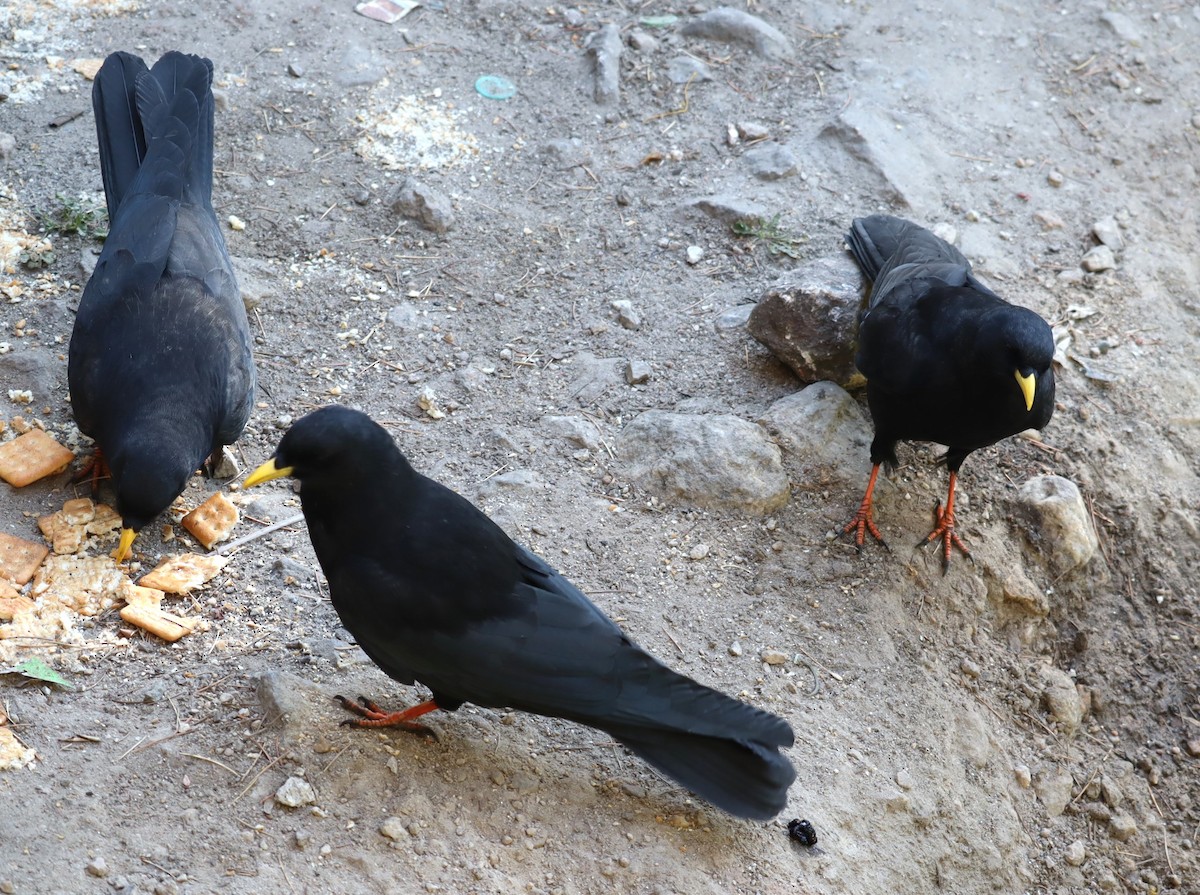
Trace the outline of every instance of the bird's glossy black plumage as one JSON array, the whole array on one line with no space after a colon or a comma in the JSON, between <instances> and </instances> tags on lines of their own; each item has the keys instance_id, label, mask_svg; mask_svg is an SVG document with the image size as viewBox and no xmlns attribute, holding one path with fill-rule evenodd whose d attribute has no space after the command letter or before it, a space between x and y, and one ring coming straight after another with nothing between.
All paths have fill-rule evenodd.
<instances>
[{"instance_id":1,"label":"bird's glossy black plumage","mask_svg":"<svg viewBox=\"0 0 1200 895\"><path fill-rule=\"evenodd\" d=\"M238 438L248 420L254 391L254 368L246 314L217 219L211 205L214 99L211 91L212 63L201 57L168 52L149 70L141 59L125 52L109 55L94 81L93 102L110 227L99 261L81 299L70 343L68 371L73 412L80 430L94 439L110 472L124 528L123 549L138 530L171 504L206 458Z\"/></svg>"},{"instance_id":2,"label":"bird's glossy black plumage","mask_svg":"<svg viewBox=\"0 0 1200 895\"><path fill-rule=\"evenodd\" d=\"M793 731L785 721L671 671L638 646L563 576L516 543L465 498L413 470L387 432L362 413L339 407L325 407L297 421L283 437L273 458L247 478L247 485L289 473L299 480L302 506L315 552L329 582L332 602L345 626L377 665L401 684L418 681L430 689L437 708L452 710L466 702L562 718L604 730L655 767L720 808L740 817L767 819L781 811L795 771L779 749L793 744Z\"/></svg>"},{"instance_id":3,"label":"bird's glossy black plumage","mask_svg":"<svg viewBox=\"0 0 1200 895\"><path fill-rule=\"evenodd\" d=\"M954 531L953 498L958 469L970 452L1027 429L1042 429L1054 411L1053 337L1049 325L1033 311L1006 302L975 277L967 260L957 249L924 228L892 216L876 215L855 220L846 240L861 270L874 283L868 307L860 323L856 364L867 379L868 402L876 433L871 445L872 478L863 504L847 531L856 530L860 546L866 530L879 537L871 518L871 496L879 465L896 463L895 446L899 440L930 440L947 446L946 463L951 475L949 496L929 541L943 536L947 563L953 543L965 550Z\"/></svg>"}]
</instances>

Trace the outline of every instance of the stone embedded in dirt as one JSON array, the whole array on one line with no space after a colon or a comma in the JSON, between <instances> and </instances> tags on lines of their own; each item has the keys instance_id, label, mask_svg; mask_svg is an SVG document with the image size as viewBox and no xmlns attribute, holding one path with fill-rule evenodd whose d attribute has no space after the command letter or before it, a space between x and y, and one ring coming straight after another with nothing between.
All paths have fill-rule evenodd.
<instances>
[{"instance_id":1,"label":"stone embedded in dirt","mask_svg":"<svg viewBox=\"0 0 1200 895\"><path fill-rule=\"evenodd\" d=\"M685 255L686 262L690 265L698 264L704 258L704 251L702 247L693 245L687 247Z\"/></svg>"},{"instance_id":2,"label":"stone embedded in dirt","mask_svg":"<svg viewBox=\"0 0 1200 895\"><path fill-rule=\"evenodd\" d=\"M388 204L392 211L414 221L425 230L441 234L447 232L455 226L455 219L449 197L415 178L407 177L401 183L390 199Z\"/></svg>"},{"instance_id":3,"label":"stone embedded in dirt","mask_svg":"<svg viewBox=\"0 0 1200 895\"><path fill-rule=\"evenodd\" d=\"M743 304L722 311L715 319L713 325L716 332L728 332L742 329L746 326L756 304Z\"/></svg>"},{"instance_id":4,"label":"stone embedded in dirt","mask_svg":"<svg viewBox=\"0 0 1200 895\"><path fill-rule=\"evenodd\" d=\"M109 869L105 859L103 857L97 856L89 861L85 866L86 872L91 876L103 879L109 875Z\"/></svg>"},{"instance_id":5,"label":"stone embedded in dirt","mask_svg":"<svg viewBox=\"0 0 1200 895\"><path fill-rule=\"evenodd\" d=\"M632 302L626 299L622 299L611 302L612 308L617 311L618 321L622 327L631 330L636 330L640 328L642 324L642 320L640 315L635 309Z\"/></svg>"},{"instance_id":6,"label":"stone embedded in dirt","mask_svg":"<svg viewBox=\"0 0 1200 895\"><path fill-rule=\"evenodd\" d=\"M598 450L603 443L600 433L595 423L580 416L547 416L542 419L543 426L553 435L563 438L575 446L591 450Z\"/></svg>"},{"instance_id":7,"label":"stone embedded in dirt","mask_svg":"<svg viewBox=\"0 0 1200 895\"><path fill-rule=\"evenodd\" d=\"M1066 849L1064 853L1064 861L1069 865L1075 867L1081 866L1086 859L1086 847L1082 840L1074 840Z\"/></svg>"},{"instance_id":8,"label":"stone embedded in dirt","mask_svg":"<svg viewBox=\"0 0 1200 895\"><path fill-rule=\"evenodd\" d=\"M1080 491L1073 481L1053 475L1032 478L1022 485L1017 496L1018 503L1030 524L1024 527L1026 536L1054 574L1061 575L1081 567L1091 559L1098 549L1098 537Z\"/></svg>"},{"instance_id":9,"label":"stone embedded in dirt","mask_svg":"<svg viewBox=\"0 0 1200 895\"><path fill-rule=\"evenodd\" d=\"M264 723L273 725L281 721L285 727L302 727L318 723L314 717L317 707L330 699L330 695L313 684L292 675L276 671L268 671L258 676L256 683L256 694L262 709Z\"/></svg>"},{"instance_id":10,"label":"stone embedded in dirt","mask_svg":"<svg viewBox=\"0 0 1200 895\"><path fill-rule=\"evenodd\" d=\"M774 58L783 58L791 55L792 47L784 34L761 18L731 7L718 7L685 23L680 32L685 36L738 44L750 47L760 54Z\"/></svg>"},{"instance_id":11,"label":"stone embedded in dirt","mask_svg":"<svg viewBox=\"0 0 1200 895\"><path fill-rule=\"evenodd\" d=\"M650 365L644 361L638 360L631 360L626 364L624 372L624 378L629 385L636 385L646 383L651 377L652 373Z\"/></svg>"},{"instance_id":12,"label":"stone embedded in dirt","mask_svg":"<svg viewBox=\"0 0 1200 895\"><path fill-rule=\"evenodd\" d=\"M627 43L631 48L640 53L650 54L657 50L660 44L659 40L654 37L644 30L635 28L629 32L626 38Z\"/></svg>"},{"instance_id":13,"label":"stone embedded in dirt","mask_svg":"<svg viewBox=\"0 0 1200 895\"><path fill-rule=\"evenodd\" d=\"M622 52L622 44L619 26L614 23L608 23L591 36L587 43L588 54L592 57L594 82L593 89L593 98L598 105L611 105L617 103L619 96L620 57Z\"/></svg>"},{"instance_id":14,"label":"stone embedded in dirt","mask_svg":"<svg viewBox=\"0 0 1200 895\"><path fill-rule=\"evenodd\" d=\"M1124 814L1113 815L1109 822L1109 831L1111 836L1118 841L1125 842L1131 839L1137 834L1138 830L1135 820L1131 816Z\"/></svg>"},{"instance_id":15,"label":"stone embedded in dirt","mask_svg":"<svg viewBox=\"0 0 1200 895\"><path fill-rule=\"evenodd\" d=\"M1114 253L1121 251L1124 247L1124 243L1119 226L1114 216L1110 216L1094 223L1091 229L1094 236L1100 243L1110 248Z\"/></svg>"},{"instance_id":16,"label":"stone embedded in dirt","mask_svg":"<svg viewBox=\"0 0 1200 895\"><path fill-rule=\"evenodd\" d=\"M15 138L11 133L5 132L0 132L0 160L10 158L15 154L16 148L16 142Z\"/></svg>"},{"instance_id":17,"label":"stone embedded in dirt","mask_svg":"<svg viewBox=\"0 0 1200 895\"><path fill-rule=\"evenodd\" d=\"M713 75L710 68L702 61L691 56L684 55L673 58L667 63L667 77L673 84L684 84L713 80Z\"/></svg>"},{"instance_id":18,"label":"stone embedded in dirt","mask_svg":"<svg viewBox=\"0 0 1200 895\"><path fill-rule=\"evenodd\" d=\"M410 835L403 820L396 816L390 816L383 821L378 829L379 833L386 838L395 841L399 841L409 839Z\"/></svg>"},{"instance_id":19,"label":"stone embedded in dirt","mask_svg":"<svg viewBox=\"0 0 1200 895\"><path fill-rule=\"evenodd\" d=\"M277 803L286 807L295 808L314 803L317 798L315 790L307 781L300 777L290 775L274 794L274 798Z\"/></svg>"},{"instance_id":20,"label":"stone embedded in dirt","mask_svg":"<svg viewBox=\"0 0 1200 895\"><path fill-rule=\"evenodd\" d=\"M1033 217L1039 224L1043 231L1047 231L1065 228L1065 223L1059 215L1047 210L1043 210L1034 213Z\"/></svg>"},{"instance_id":21,"label":"stone embedded in dirt","mask_svg":"<svg viewBox=\"0 0 1200 895\"><path fill-rule=\"evenodd\" d=\"M1037 774L1034 779L1034 788L1046 811L1047 816L1051 818L1058 817L1062 815L1070 801L1074 784L1071 774L1065 770L1049 769Z\"/></svg>"},{"instance_id":22,"label":"stone embedded in dirt","mask_svg":"<svg viewBox=\"0 0 1200 895\"><path fill-rule=\"evenodd\" d=\"M1088 251L1081 260L1080 265L1086 272L1095 273L1116 268L1116 260L1112 249L1107 245L1099 245Z\"/></svg>"},{"instance_id":23,"label":"stone embedded in dirt","mask_svg":"<svg viewBox=\"0 0 1200 895\"><path fill-rule=\"evenodd\" d=\"M872 429L861 407L847 392L832 382L820 381L774 402L757 421L772 435L780 446L798 458L806 467L829 466L848 471L847 475L858 475L861 465L855 457L866 463L867 449L872 439Z\"/></svg>"},{"instance_id":24,"label":"stone embedded in dirt","mask_svg":"<svg viewBox=\"0 0 1200 895\"><path fill-rule=\"evenodd\" d=\"M770 666L781 666L787 664L789 656L780 650L767 648L763 650L760 655L761 661Z\"/></svg>"},{"instance_id":25,"label":"stone embedded in dirt","mask_svg":"<svg viewBox=\"0 0 1200 895\"><path fill-rule=\"evenodd\" d=\"M1052 666L1043 666L1038 670L1042 688L1042 700L1054 721L1065 735L1072 736L1078 729L1083 717L1083 704L1073 679L1066 673Z\"/></svg>"},{"instance_id":26,"label":"stone embedded in dirt","mask_svg":"<svg viewBox=\"0 0 1200 895\"><path fill-rule=\"evenodd\" d=\"M1133 18L1123 13L1114 11L1105 11L1100 16L1100 21L1107 25L1119 39L1133 45L1140 45L1142 41L1142 36L1140 28Z\"/></svg>"},{"instance_id":27,"label":"stone embedded in dirt","mask_svg":"<svg viewBox=\"0 0 1200 895\"><path fill-rule=\"evenodd\" d=\"M258 306L268 303L278 295L281 274L277 268L263 260L241 256L232 256L231 260L246 311L251 312Z\"/></svg>"},{"instance_id":28,"label":"stone embedded in dirt","mask_svg":"<svg viewBox=\"0 0 1200 895\"><path fill-rule=\"evenodd\" d=\"M763 206L736 194L722 194L698 198L687 204L721 223L731 225L740 221L764 219L769 216L768 210Z\"/></svg>"},{"instance_id":29,"label":"stone embedded in dirt","mask_svg":"<svg viewBox=\"0 0 1200 895\"><path fill-rule=\"evenodd\" d=\"M751 314L748 323L748 332L807 383L828 379L844 387L859 379L854 363L858 316L862 301L864 281L857 266L848 254L840 254L818 259L788 273L766 291Z\"/></svg>"},{"instance_id":30,"label":"stone embedded in dirt","mask_svg":"<svg viewBox=\"0 0 1200 895\"><path fill-rule=\"evenodd\" d=\"M476 490L476 496L478 500L485 500L493 498L497 495L506 492L510 493L519 491L532 492L546 490L547 485L535 472L529 469L515 469L493 476L480 484Z\"/></svg>"},{"instance_id":31,"label":"stone embedded in dirt","mask_svg":"<svg viewBox=\"0 0 1200 895\"><path fill-rule=\"evenodd\" d=\"M788 146L772 141L766 141L746 150L743 156L743 160L752 175L762 180L778 180L796 174L799 168L795 154Z\"/></svg>"},{"instance_id":32,"label":"stone embedded in dirt","mask_svg":"<svg viewBox=\"0 0 1200 895\"><path fill-rule=\"evenodd\" d=\"M538 157L548 165L561 170L593 164L593 157L590 147L584 144L582 140L576 137L571 138L553 139L541 145L538 150Z\"/></svg>"},{"instance_id":33,"label":"stone embedded in dirt","mask_svg":"<svg viewBox=\"0 0 1200 895\"><path fill-rule=\"evenodd\" d=\"M390 309L387 314L387 321L389 325L403 332L418 329L420 314L420 310L415 304L406 301Z\"/></svg>"},{"instance_id":34,"label":"stone embedded in dirt","mask_svg":"<svg viewBox=\"0 0 1200 895\"><path fill-rule=\"evenodd\" d=\"M782 506L790 495L790 485L782 468L780 451L760 426L730 415L695 415L653 410L638 415L621 433L619 456L630 479L658 496L681 503L710 508L764 514Z\"/></svg>"},{"instance_id":35,"label":"stone embedded in dirt","mask_svg":"<svg viewBox=\"0 0 1200 895\"><path fill-rule=\"evenodd\" d=\"M333 78L342 87L369 86L381 81L387 74L387 60L375 53L368 47L355 42L348 42L344 46L340 61L332 67Z\"/></svg>"}]
</instances>

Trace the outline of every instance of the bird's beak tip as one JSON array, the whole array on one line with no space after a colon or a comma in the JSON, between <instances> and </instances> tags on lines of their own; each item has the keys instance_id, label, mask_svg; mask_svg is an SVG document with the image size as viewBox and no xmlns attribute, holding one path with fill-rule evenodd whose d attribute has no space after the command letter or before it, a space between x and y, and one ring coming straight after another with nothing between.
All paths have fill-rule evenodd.
<instances>
[{"instance_id":1,"label":"bird's beak tip","mask_svg":"<svg viewBox=\"0 0 1200 895\"><path fill-rule=\"evenodd\" d=\"M247 489L271 480L291 475L293 471L293 467L278 467L275 462L275 458L271 458L253 471L242 483L242 489Z\"/></svg>"},{"instance_id":2,"label":"bird's beak tip","mask_svg":"<svg viewBox=\"0 0 1200 895\"><path fill-rule=\"evenodd\" d=\"M1034 372L1024 373L1018 368L1014 374L1023 396L1027 411L1032 411L1035 395L1036 381Z\"/></svg>"},{"instance_id":3,"label":"bird's beak tip","mask_svg":"<svg viewBox=\"0 0 1200 895\"><path fill-rule=\"evenodd\" d=\"M113 555L116 562L119 563L124 562L128 557L131 551L131 547L136 535L136 530L126 527L122 529L119 544Z\"/></svg>"}]
</instances>

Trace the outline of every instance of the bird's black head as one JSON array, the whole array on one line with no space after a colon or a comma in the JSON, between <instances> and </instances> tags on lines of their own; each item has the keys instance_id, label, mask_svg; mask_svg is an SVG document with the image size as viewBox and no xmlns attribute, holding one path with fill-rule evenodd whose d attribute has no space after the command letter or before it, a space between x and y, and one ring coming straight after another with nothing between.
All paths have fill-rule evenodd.
<instances>
[{"instance_id":1,"label":"bird's black head","mask_svg":"<svg viewBox=\"0 0 1200 895\"><path fill-rule=\"evenodd\" d=\"M185 488L189 479L200 465L190 458L169 450L155 449L152 445L142 450L135 444L119 446L105 453L104 459L110 470L116 496L116 508L122 519L123 527L138 531L170 506Z\"/></svg>"},{"instance_id":2,"label":"bird's black head","mask_svg":"<svg viewBox=\"0 0 1200 895\"><path fill-rule=\"evenodd\" d=\"M295 422L281 439L271 460L256 469L242 484L247 487L285 475L293 476L300 481L306 495L327 486L345 488L354 483L378 478L381 472L395 467L397 459L407 469L407 465L388 432L362 412L336 405L330 405L314 411Z\"/></svg>"},{"instance_id":3,"label":"bird's black head","mask_svg":"<svg viewBox=\"0 0 1200 895\"><path fill-rule=\"evenodd\" d=\"M980 329L975 355L989 365L992 377L1012 383L1013 396L1018 396L1029 415L1028 428L1041 428L1048 422L1053 409L1054 377L1052 365L1055 348L1051 327L1031 309L1006 304L988 315L985 325Z\"/></svg>"}]
</instances>

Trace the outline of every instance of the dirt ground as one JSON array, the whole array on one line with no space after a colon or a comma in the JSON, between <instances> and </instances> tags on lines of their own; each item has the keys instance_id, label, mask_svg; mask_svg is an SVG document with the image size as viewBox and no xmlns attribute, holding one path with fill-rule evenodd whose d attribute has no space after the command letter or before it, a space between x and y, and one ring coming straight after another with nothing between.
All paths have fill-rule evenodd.
<instances>
[{"instance_id":1,"label":"dirt ground","mask_svg":"<svg viewBox=\"0 0 1200 895\"><path fill-rule=\"evenodd\" d=\"M0 157L0 209L7 238L48 235L54 254L40 271L11 258L5 272L0 391L30 389L33 407L11 406L74 445L64 354L94 237L39 230L55 209L102 197L87 81L74 63L126 48L153 60L170 48L212 57L217 75L215 207L245 223L225 233L252 308L260 386L257 409L237 449L244 470L267 458L289 420L332 400L360 407L385 424L418 468L475 499L516 537L560 567L638 640L677 669L788 718L797 732L789 808L768 825L736 821L694 800L596 733L560 722L466 707L436 720L440 741L344 729L334 694L368 694L392 706L420 698L375 670L340 628L301 525L241 547L214 583L175 604L209 626L173 645L125 628L113 610L79 622L80 643L11 642L18 659L41 655L73 683L74 691L0 675L0 707L35 761L0 774L0 893L410 892L649 893L1200 893L1200 321L1197 201L1200 5L1098 3L961 4L763 0L740 7L776 27L789 43L749 46L682 33L709 4L612 2L570 7L513 0L443 0L387 25L356 14L353 2L10 0L0 17ZM749 420L804 385L740 328L718 330L718 314L755 299L797 264L838 253L851 218L877 210L955 228L964 251L1000 293L1045 315L1064 338L1057 411L1039 443L1016 438L967 459L960 519L975 556L943 576L935 556L913 549L946 482L930 445L907 448L877 511L895 552L863 551L831 535L859 501L869 465L863 446L826 465L784 454L793 496L767 519L655 502L625 475L621 429L645 409L731 413ZM1096 557L1068 575L1050 573L1014 506L1021 483L1048 472L1079 484L1101 541ZM33 541L36 519L77 494L63 474L17 491L0 485L2 529ZM432 233L391 208L398 184L411 174L452 209L451 229ZM693 202L720 195L759 206L785 239L742 237ZM611 22L622 36L619 101L598 104L592 35ZM298 511L284 484L248 493L238 537ZM1113 217L1123 240L1113 270L1083 273L1094 223ZM793 153L796 171L760 171L752 157L757 134ZM137 543L142 567L185 548L147 531ZM564 438L551 416L578 416L595 430L589 444ZM511 80L516 96L488 100L474 86L489 73ZM785 823L802 816L817 829L815 848L789 841ZM193 507L222 484L197 477L182 499ZM649 364L649 381L630 386L621 374L629 360ZM630 300L641 328L622 326L612 301ZM768 666L764 649L797 658Z\"/></svg>"}]
</instances>

